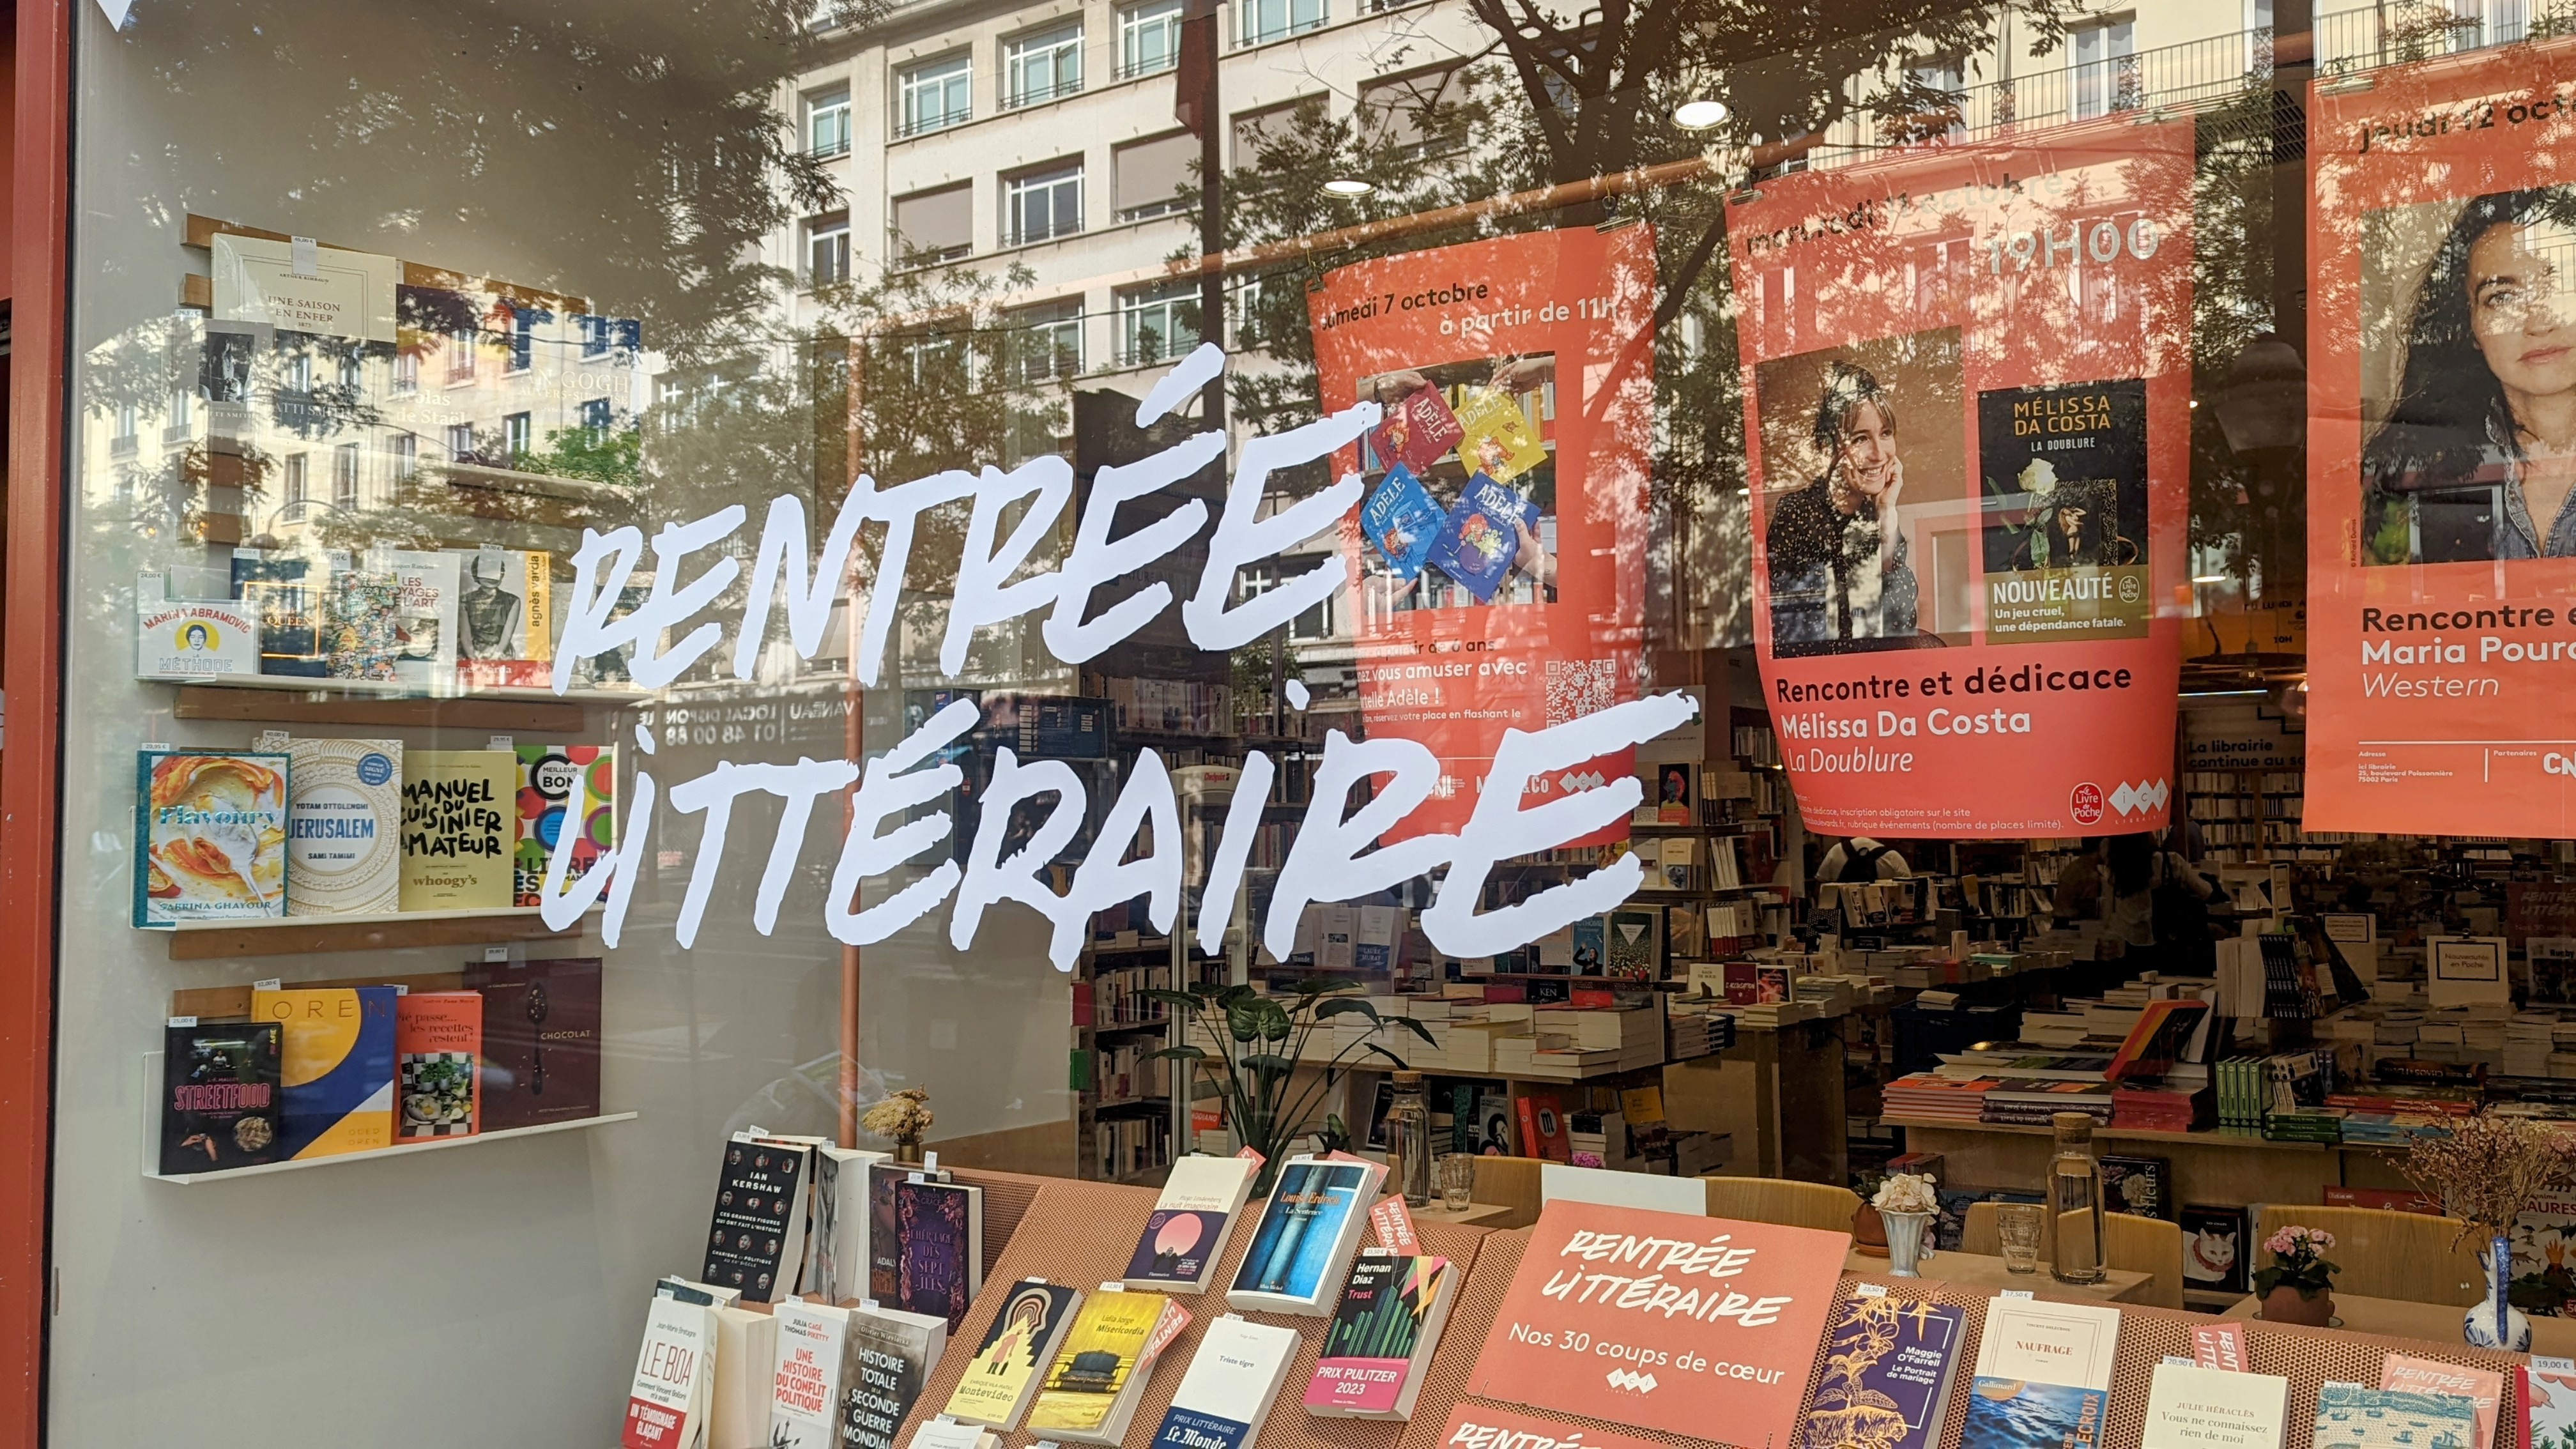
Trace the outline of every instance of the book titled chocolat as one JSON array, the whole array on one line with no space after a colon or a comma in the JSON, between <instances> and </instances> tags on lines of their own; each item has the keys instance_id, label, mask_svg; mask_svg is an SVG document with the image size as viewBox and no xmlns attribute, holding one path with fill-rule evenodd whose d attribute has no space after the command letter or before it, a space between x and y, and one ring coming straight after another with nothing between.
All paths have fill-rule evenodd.
<instances>
[{"instance_id":1,"label":"book titled chocolat","mask_svg":"<svg viewBox=\"0 0 2576 1449\"><path fill-rule=\"evenodd\" d=\"M166 1027L159 1169L165 1176L201 1173L275 1162L279 1154L282 1066L281 1027L274 1023L217 1023L201 1026Z\"/></svg>"},{"instance_id":2,"label":"book titled chocolat","mask_svg":"<svg viewBox=\"0 0 2576 1449\"><path fill-rule=\"evenodd\" d=\"M600 1079L601 960L584 958L479 964L469 968L469 983L484 997L481 1128L485 1133L595 1117L602 1113Z\"/></svg>"}]
</instances>

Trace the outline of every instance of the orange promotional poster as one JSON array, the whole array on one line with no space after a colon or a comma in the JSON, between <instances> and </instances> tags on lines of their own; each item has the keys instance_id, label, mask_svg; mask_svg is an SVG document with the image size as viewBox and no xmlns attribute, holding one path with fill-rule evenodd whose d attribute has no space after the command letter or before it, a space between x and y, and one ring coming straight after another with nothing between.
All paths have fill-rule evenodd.
<instances>
[{"instance_id":1,"label":"orange promotional poster","mask_svg":"<svg viewBox=\"0 0 2576 1449\"><path fill-rule=\"evenodd\" d=\"M2576 835L2576 518L2576 59L2576 44L2560 39L2374 70L2370 89L2317 93L2308 152L2314 191L2309 314L2309 656L2305 826L2314 830L2533 837Z\"/></svg>"},{"instance_id":2,"label":"orange promotional poster","mask_svg":"<svg viewBox=\"0 0 2576 1449\"><path fill-rule=\"evenodd\" d=\"M1546 1205L1533 1229L1468 1383L1470 1394L1622 1424L1771 1449L1789 1444L1851 1240L1846 1234L1559 1200Z\"/></svg>"},{"instance_id":3,"label":"orange promotional poster","mask_svg":"<svg viewBox=\"0 0 2576 1449\"><path fill-rule=\"evenodd\" d=\"M1335 461L1336 474L1357 473L1368 490L1343 526L1359 698L1368 735L1416 740L1438 757L1443 773L1433 793L1387 839L1458 829L1466 820L1505 728L1536 731L1637 697L1649 498L1655 257L1651 229L1636 225L1606 233L1588 227L1504 237L1355 264L1329 272L1309 298L1319 384L1327 410L1374 401L1383 420ZM1530 782L1525 804L1632 773L1633 749ZM1587 841L1625 838L1624 822Z\"/></svg>"},{"instance_id":4,"label":"orange promotional poster","mask_svg":"<svg viewBox=\"0 0 2576 1449\"><path fill-rule=\"evenodd\" d=\"M1745 396L1754 557L1755 645L1771 719L1808 829L1837 834L2009 837L2154 831L2169 820L2180 637L2187 603L2192 124L2124 117L2025 130L2008 144L1962 143L1769 179L1730 198L1728 228Z\"/></svg>"},{"instance_id":5,"label":"orange promotional poster","mask_svg":"<svg viewBox=\"0 0 2576 1449\"><path fill-rule=\"evenodd\" d=\"M1579 1427L1516 1411L1462 1400L1454 1407L1442 1431L1440 1449L1664 1449L1650 1441L1608 1432L1592 1426Z\"/></svg>"}]
</instances>

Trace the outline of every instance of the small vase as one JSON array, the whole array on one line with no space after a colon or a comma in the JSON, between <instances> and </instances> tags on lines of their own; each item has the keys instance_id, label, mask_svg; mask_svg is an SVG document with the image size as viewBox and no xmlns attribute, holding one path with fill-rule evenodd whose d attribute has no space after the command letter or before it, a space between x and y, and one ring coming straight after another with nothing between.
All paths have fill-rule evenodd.
<instances>
[{"instance_id":1,"label":"small vase","mask_svg":"<svg viewBox=\"0 0 2576 1449\"><path fill-rule=\"evenodd\" d=\"M2308 1294L2293 1284L2283 1283L2277 1285L2263 1296L2259 1316L2267 1323L2293 1324L2312 1327L2326 1327L2332 1323L2334 1305L2331 1291L2324 1288Z\"/></svg>"},{"instance_id":2,"label":"small vase","mask_svg":"<svg viewBox=\"0 0 2576 1449\"><path fill-rule=\"evenodd\" d=\"M1864 1202L1854 1214L1852 1228L1855 1249L1866 1256L1881 1258L1887 1257L1889 1253L1886 1229L1878 1209Z\"/></svg>"},{"instance_id":3,"label":"small vase","mask_svg":"<svg viewBox=\"0 0 2576 1449\"><path fill-rule=\"evenodd\" d=\"M922 1144L918 1140L910 1141L899 1140L894 1144L893 1159L896 1164L907 1166L918 1166L923 1164L924 1160Z\"/></svg>"},{"instance_id":4,"label":"small vase","mask_svg":"<svg viewBox=\"0 0 2576 1449\"><path fill-rule=\"evenodd\" d=\"M1881 1209L1878 1213L1885 1226L1891 1277L1920 1277L1917 1267L1919 1259L1934 1255L1926 1237L1937 1215L1929 1212L1901 1212Z\"/></svg>"},{"instance_id":5,"label":"small vase","mask_svg":"<svg viewBox=\"0 0 2576 1449\"><path fill-rule=\"evenodd\" d=\"M2488 1290L2480 1302L2466 1310L2463 1319L2464 1341L2471 1346L2515 1352L2527 1352L2533 1340L2529 1317L2509 1305L2510 1269L2510 1242L2504 1235L2492 1236L2482 1262Z\"/></svg>"}]
</instances>

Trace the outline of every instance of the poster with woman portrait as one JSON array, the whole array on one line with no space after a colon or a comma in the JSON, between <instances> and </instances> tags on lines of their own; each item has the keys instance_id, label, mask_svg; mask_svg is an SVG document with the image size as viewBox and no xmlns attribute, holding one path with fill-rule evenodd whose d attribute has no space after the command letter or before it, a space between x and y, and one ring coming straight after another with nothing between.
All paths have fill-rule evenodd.
<instances>
[{"instance_id":1,"label":"poster with woman portrait","mask_svg":"<svg viewBox=\"0 0 2576 1449\"><path fill-rule=\"evenodd\" d=\"M1808 828L1830 834L2016 836L2159 830L2169 819L2187 493L2192 139L2189 122L2119 119L2024 130L2010 145L1959 144L1769 179L1730 198L1728 229L1746 393L1756 644L1766 702Z\"/></svg>"},{"instance_id":2,"label":"poster with woman portrait","mask_svg":"<svg viewBox=\"0 0 2576 1449\"><path fill-rule=\"evenodd\" d=\"M1319 383L1328 408L1376 402L1383 421L1333 462L1336 475L1356 472L1368 491L1342 531L1361 722L1369 735L1420 740L1442 760L1442 787L1398 826L1396 837L1458 828L1467 818L1504 729L1538 730L1636 697L1645 575L1655 264L1651 229L1639 225L1606 233L1590 228L1529 233L1357 263L1328 273L1309 298ZM1529 785L1529 802L1632 773L1631 750ZM1594 839L1624 838L1624 824Z\"/></svg>"},{"instance_id":3,"label":"poster with woman portrait","mask_svg":"<svg viewBox=\"0 0 2576 1449\"><path fill-rule=\"evenodd\" d=\"M2309 693L2305 824L2312 830L2559 837L2576 834L2576 725L2567 704L2576 678L2576 225L2576 43L2559 39L2374 71L2372 88L2318 94L2309 151L2314 191L2309 349Z\"/></svg>"}]
</instances>

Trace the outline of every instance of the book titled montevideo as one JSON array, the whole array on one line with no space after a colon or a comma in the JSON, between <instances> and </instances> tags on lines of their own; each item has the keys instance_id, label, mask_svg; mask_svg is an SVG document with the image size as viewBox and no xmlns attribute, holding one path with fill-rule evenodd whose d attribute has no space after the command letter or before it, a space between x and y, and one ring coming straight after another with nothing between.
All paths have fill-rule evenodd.
<instances>
[{"instance_id":1,"label":"book titled montevideo","mask_svg":"<svg viewBox=\"0 0 2576 1449\"><path fill-rule=\"evenodd\" d=\"M1843 1304L1826 1351L1826 1370L1801 1421L1796 1449L1837 1449L1843 1445L1866 1444L1889 1449L1936 1449L1945 1427L1948 1393L1965 1333L1965 1310L1961 1307L1885 1297L1854 1297Z\"/></svg>"},{"instance_id":2,"label":"book titled montevideo","mask_svg":"<svg viewBox=\"0 0 2576 1449\"><path fill-rule=\"evenodd\" d=\"M1320 1316L1330 1312L1386 1169L1377 1163L1298 1157L1285 1164L1226 1298L1237 1309Z\"/></svg>"},{"instance_id":3,"label":"book titled montevideo","mask_svg":"<svg viewBox=\"0 0 2576 1449\"><path fill-rule=\"evenodd\" d=\"M503 909L513 904L513 850L516 835L516 756L508 750L412 751L402 759L400 910L410 911Z\"/></svg>"},{"instance_id":4,"label":"book titled montevideo","mask_svg":"<svg viewBox=\"0 0 2576 1449\"><path fill-rule=\"evenodd\" d=\"M276 1024L216 1023L207 1025L171 1025L165 1031L159 1165L164 1176L209 1172L275 1162L279 1153L281 1074L280 1028Z\"/></svg>"},{"instance_id":5,"label":"book titled montevideo","mask_svg":"<svg viewBox=\"0 0 2576 1449\"><path fill-rule=\"evenodd\" d=\"M1308 1412L1319 1416L1408 1420L1453 1299L1457 1273L1448 1259L1368 1250L1357 1256L1330 1322L1303 1400Z\"/></svg>"},{"instance_id":6,"label":"book titled montevideo","mask_svg":"<svg viewBox=\"0 0 2576 1449\"><path fill-rule=\"evenodd\" d=\"M1050 1363L1083 1297L1077 1289L1024 1279L1013 1286L945 1405L944 1413L963 1422L988 1424L1006 1432L1016 1426L1046 1365Z\"/></svg>"},{"instance_id":7,"label":"book titled montevideo","mask_svg":"<svg viewBox=\"0 0 2576 1449\"><path fill-rule=\"evenodd\" d=\"M551 859L564 830L574 833L566 879L581 877L615 841L616 758L614 745L522 745L516 747L516 840L513 857L513 898L521 907L539 906Z\"/></svg>"},{"instance_id":8,"label":"book titled montevideo","mask_svg":"<svg viewBox=\"0 0 2576 1449\"><path fill-rule=\"evenodd\" d=\"M134 925L161 928L186 921L282 918L286 907L288 757L281 753L221 753L148 749L138 752Z\"/></svg>"},{"instance_id":9,"label":"book titled montevideo","mask_svg":"<svg viewBox=\"0 0 2576 1449\"><path fill-rule=\"evenodd\" d=\"M1268 1412L1301 1342L1295 1331L1226 1315L1209 1324L1153 1438L1154 1449L1250 1449L1259 1439Z\"/></svg>"},{"instance_id":10,"label":"book titled montevideo","mask_svg":"<svg viewBox=\"0 0 2576 1449\"><path fill-rule=\"evenodd\" d=\"M1231 1156L1192 1155L1175 1161L1135 1246L1123 1283L1138 1290L1203 1293L1229 1238L1231 1225L1242 1209L1258 1166L1249 1159Z\"/></svg>"},{"instance_id":11,"label":"book titled montevideo","mask_svg":"<svg viewBox=\"0 0 2576 1449\"><path fill-rule=\"evenodd\" d=\"M298 738L288 742L289 773L287 913L292 916L388 913L400 910L402 850L400 837L403 745L399 740Z\"/></svg>"}]
</instances>

